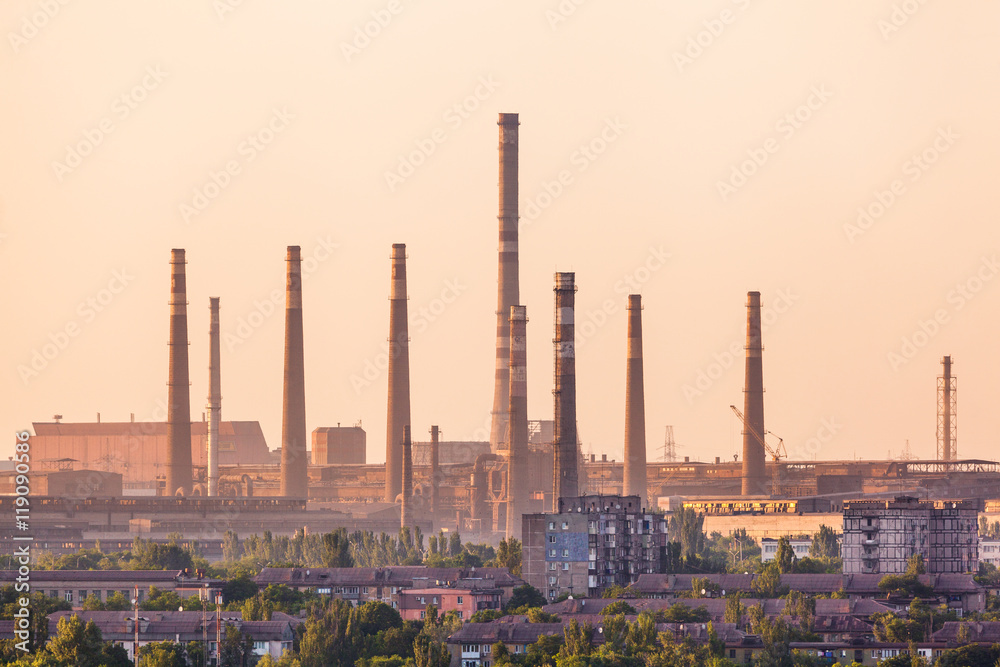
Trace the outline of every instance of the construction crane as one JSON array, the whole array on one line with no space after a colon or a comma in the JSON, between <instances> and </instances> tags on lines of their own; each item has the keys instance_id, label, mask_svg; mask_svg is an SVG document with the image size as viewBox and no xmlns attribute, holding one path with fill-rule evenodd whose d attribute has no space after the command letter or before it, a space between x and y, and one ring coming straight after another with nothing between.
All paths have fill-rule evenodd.
<instances>
[{"instance_id":1,"label":"construction crane","mask_svg":"<svg viewBox=\"0 0 1000 667\"><path fill-rule=\"evenodd\" d=\"M779 439L777 447L771 447L760 434L746 422L745 418L741 411L734 405L730 405L731 408L747 430L764 448L771 456L773 461L777 462L784 458L789 458L783 442L784 440L771 431L765 431L765 435L769 434Z\"/></svg>"},{"instance_id":2,"label":"construction crane","mask_svg":"<svg viewBox=\"0 0 1000 667\"><path fill-rule=\"evenodd\" d=\"M771 457L774 464L772 468L772 494L777 495L782 495L781 473L779 463L780 459L789 457L783 443L783 439L779 437L771 431L765 431L765 435L770 434L778 438L778 445L772 448L766 441L764 437L748 424L742 412L734 405L730 405L730 407L739 419L745 428L762 446Z\"/></svg>"}]
</instances>

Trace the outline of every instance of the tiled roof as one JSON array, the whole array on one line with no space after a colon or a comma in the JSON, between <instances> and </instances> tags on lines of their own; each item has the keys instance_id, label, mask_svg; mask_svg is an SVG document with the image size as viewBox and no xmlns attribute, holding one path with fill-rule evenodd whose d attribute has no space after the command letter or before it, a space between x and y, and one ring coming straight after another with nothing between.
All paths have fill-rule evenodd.
<instances>
[{"instance_id":1,"label":"tiled roof","mask_svg":"<svg viewBox=\"0 0 1000 667\"><path fill-rule=\"evenodd\" d=\"M462 582L463 586L509 587L523 585L523 580L510 574L507 568L432 568L421 566L391 566L380 568L264 568L255 580L258 585L281 584L292 586L326 587L335 586L376 586L419 587L424 588L435 585L439 582Z\"/></svg>"},{"instance_id":2,"label":"tiled roof","mask_svg":"<svg viewBox=\"0 0 1000 667\"><path fill-rule=\"evenodd\" d=\"M205 615L199 611L140 611L140 641L173 641L178 634L185 636L202 636L204 619L210 634L215 633L216 614L212 611ZM76 615L84 622L93 621L100 629L105 640L129 641L134 637L133 622L135 611L57 611L49 615L49 634L54 637L60 618ZM258 641L278 641L289 638L291 629L301 621L282 614L280 619L276 613L270 621L242 621L242 612L224 611L220 614L223 622L236 625L245 634L250 634Z\"/></svg>"},{"instance_id":3,"label":"tiled roof","mask_svg":"<svg viewBox=\"0 0 1000 667\"><path fill-rule=\"evenodd\" d=\"M958 634L961 627L965 626L968 633L968 642L985 642L996 643L1000 642L1000 622L946 622L941 629L931 635L932 641L958 643Z\"/></svg>"},{"instance_id":4,"label":"tiled roof","mask_svg":"<svg viewBox=\"0 0 1000 667\"><path fill-rule=\"evenodd\" d=\"M32 584L55 582L80 582L91 581L131 583L175 581L181 576L184 570L32 570L31 575ZM17 576L17 570L0 570L0 582L7 582L14 581ZM208 583L215 580L202 580Z\"/></svg>"}]
</instances>

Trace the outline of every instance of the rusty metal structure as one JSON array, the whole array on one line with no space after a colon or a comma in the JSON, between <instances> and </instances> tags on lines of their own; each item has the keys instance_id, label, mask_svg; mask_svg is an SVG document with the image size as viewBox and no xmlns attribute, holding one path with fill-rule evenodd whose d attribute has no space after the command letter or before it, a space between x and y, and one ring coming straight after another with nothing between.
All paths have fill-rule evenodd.
<instances>
[{"instance_id":1,"label":"rusty metal structure","mask_svg":"<svg viewBox=\"0 0 1000 667\"><path fill-rule=\"evenodd\" d=\"M957 378L952 375L952 360L951 356L942 357L943 374L938 377L937 388L937 458L941 461L950 461L957 460Z\"/></svg>"},{"instance_id":2,"label":"rusty metal structure","mask_svg":"<svg viewBox=\"0 0 1000 667\"><path fill-rule=\"evenodd\" d=\"M643 362L642 341L642 314L641 295L630 294L627 301L627 311L628 317L627 332L626 394L623 495L640 497L643 507L647 506L646 451Z\"/></svg>"},{"instance_id":3,"label":"rusty metal structure","mask_svg":"<svg viewBox=\"0 0 1000 667\"><path fill-rule=\"evenodd\" d=\"M518 214L518 176L519 122L517 113L500 113L499 118L499 249L497 327L495 367L495 387L491 421L490 444L493 451L504 448L508 439L507 435L509 410L509 317L511 307L519 303Z\"/></svg>"},{"instance_id":4,"label":"rusty metal structure","mask_svg":"<svg viewBox=\"0 0 1000 667\"><path fill-rule=\"evenodd\" d=\"M208 424L207 447L207 496L218 496L219 468L219 442L221 418L220 315L220 297L210 297L210 325L209 334L210 344L209 365Z\"/></svg>"},{"instance_id":5,"label":"rusty metal structure","mask_svg":"<svg viewBox=\"0 0 1000 667\"><path fill-rule=\"evenodd\" d=\"M515 305L510 308L509 320L510 340L509 379L508 458L507 476L506 523L506 534L508 538L522 539L522 516L526 511L526 500L531 491L527 484L528 426L527 412L526 353L526 306Z\"/></svg>"},{"instance_id":6,"label":"rusty metal structure","mask_svg":"<svg viewBox=\"0 0 1000 667\"><path fill-rule=\"evenodd\" d=\"M553 447L553 511L558 511L559 497L579 497L579 481L577 445L575 361L575 273L555 273L554 362L554 411L555 429Z\"/></svg>"},{"instance_id":7,"label":"rusty metal structure","mask_svg":"<svg viewBox=\"0 0 1000 667\"><path fill-rule=\"evenodd\" d=\"M742 496L769 494L770 486L765 469L765 451L763 443L753 434L765 434L764 421L762 363L761 308L760 293L755 291L747 293L747 319L744 403L745 426L743 432Z\"/></svg>"},{"instance_id":8,"label":"rusty metal structure","mask_svg":"<svg viewBox=\"0 0 1000 667\"><path fill-rule=\"evenodd\" d=\"M413 484L411 431L409 423L403 426L402 456L401 505L400 517L401 519L401 527L406 528L412 524L412 506Z\"/></svg>"},{"instance_id":9,"label":"rusty metal structure","mask_svg":"<svg viewBox=\"0 0 1000 667\"><path fill-rule=\"evenodd\" d=\"M307 460L306 456L307 438L305 412L302 280L301 269L301 252L299 246L288 246L286 257L286 305L281 458L280 496L308 498Z\"/></svg>"},{"instance_id":10,"label":"rusty metal structure","mask_svg":"<svg viewBox=\"0 0 1000 667\"><path fill-rule=\"evenodd\" d=\"M190 495L192 490L191 425L189 373L185 258L185 249L172 249L171 254L171 272L169 340L167 428L169 441L165 466L165 484L164 495Z\"/></svg>"},{"instance_id":11,"label":"rusty metal structure","mask_svg":"<svg viewBox=\"0 0 1000 667\"><path fill-rule=\"evenodd\" d=\"M439 461L439 427L433 424L430 429L431 441L431 474L430 503L431 519L436 523L438 519L439 508L439 488L443 483L443 477L440 470Z\"/></svg>"},{"instance_id":12,"label":"rusty metal structure","mask_svg":"<svg viewBox=\"0 0 1000 667\"><path fill-rule=\"evenodd\" d=\"M392 249L388 365L387 370L388 382L385 497L385 502L394 502L402 490L404 428L410 426L410 395L407 308L406 259L405 244L393 244Z\"/></svg>"}]
</instances>

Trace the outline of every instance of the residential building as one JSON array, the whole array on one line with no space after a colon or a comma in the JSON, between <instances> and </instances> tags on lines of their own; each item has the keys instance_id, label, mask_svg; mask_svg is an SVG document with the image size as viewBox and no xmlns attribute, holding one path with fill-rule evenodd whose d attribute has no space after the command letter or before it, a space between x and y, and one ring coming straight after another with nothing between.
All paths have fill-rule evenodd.
<instances>
[{"instance_id":1,"label":"residential building","mask_svg":"<svg viewBox=\"0 0 1000 667\"><path fill-rule=\"evenodd\" d=\"M551 513L524 514L522 527L523 539L522 567L525 580L552 600L564 593L580 596L597 597L605 589L614 585L629 586L642 574L663 572L665 550L667 542L667 518L644 509L638 496L594 495L559 499L559 511Z\"/></svg>"},{"instance_id":2,"label":"residential building","mask_svg":"<svg viewBox=\"0 0 1000 667\"><path fill-rule=\"evenodd\" d=\"M203 571L175 570L32 570L30 582L32 592L40 592L47 596L61 599L71 603L75 609L81 608L85 599L92 596L103 602L114 593L120 593L131 601L135 596L135 588L138 587L139 601L144 600L150 588L154 586L162 591L175 593L181 597L200 596L205 599L213 599L215 593L221 591L226 581L205 577ZM0 585L13 583L18 575L17 570L0 570Z\"/></svg>"},{"instance_id":3,"label":"residential building","mask_svg":"<svg viewBox=\"0 0 1000 667\"><path fill-rule=\"evenodd\" d=\"M869 500L844 502L842 554L844 574L900 574L906 571L908 560L915 554L922 554L927 573L955 573L976 572L978 565L978 515L982 508L982 501L922 501L914 497L903 496L890 500Z\"/></svg>"},{"instance_id":4,"label":"residential building","mask_svg":"<svg viewBox=\"0 0 1000 667\"><path fill-rule=\"evenodd\" d=\"M775 559L779 540L772 538L761 538L761 556L762 562L768 562ZM789 541L796 558L801 559L809 556L809 551L812 543L812 539L790 539Z\"/></svg>"},{"instance_id":5,"label":"residential building","mask_svg":"<svg viewBox=\"0 0 1000 667\"><path fill-rule=\"evenodd\" d=\"M979 562L985 562L1000 568L1000 540L992 539L981 539L979 543Z\"/></svg>"},{"instance_id":6,"label":"residential building","mask_svg":"<svg viewBox=\"0 0 1000 667\"><path fill-rule=\"evenodd\" d=\"M398 610L404 620L424 620L427 605L432 605L437 608L440 614L455 612L460 620L467 621L478 611L487 610L498 610L502 607L501 600L502 594L500 588L471 586L465 587L458 584L453 587L437 587L406 589L399 591Z\"/></svg>"}]
</instances>

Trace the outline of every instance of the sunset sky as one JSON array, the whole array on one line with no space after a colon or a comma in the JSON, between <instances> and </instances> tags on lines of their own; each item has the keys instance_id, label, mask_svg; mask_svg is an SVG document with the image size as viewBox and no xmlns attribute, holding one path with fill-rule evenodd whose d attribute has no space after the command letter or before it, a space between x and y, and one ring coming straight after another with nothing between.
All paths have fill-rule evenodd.
<instances>
[{"instance_id":1,"label":"sunset sky","mask_svg":"<svg viewBox=\"0 0 1000 667\"><path fill-rule=\"evenodd\" d=\"M413 430L419 440L437 423L445 440L488 439L493 382L497 262L497 113L520 113L521 301L527 308L529 418L552 419L553 272L576 271L578 415L584 450L620 460L623 446L626 294L643 293L648 458L660 457L665 425L673 425L681 457L730 459L740 448L740 427L728 405L742 403L746 292L760 290L764 307L765 426L782 438L793 459L898 457L907 441L917 458L935 456L936 377L942 355L953 355L958 383L958 456L996 459L1000 388L1000 227L996 161L1000 151L1000 4L901 0L464 1L178 0L174 2L11 0L0 4L0 114L0 309L5 315L0 423L12 455L14 431L62 413L66 422L165 418L170 248L187 249L192 416L200 420L207 397L208 296L221 296L223 419L259 420L271 449L280 446L285 248L299 244L303 251L307 429L361 421L368 434L368 462L385 460L386 383L381 361L388 329L391 244L407 244Z\"/></svg>"}]
</instances>

